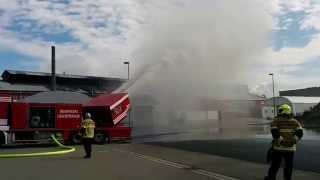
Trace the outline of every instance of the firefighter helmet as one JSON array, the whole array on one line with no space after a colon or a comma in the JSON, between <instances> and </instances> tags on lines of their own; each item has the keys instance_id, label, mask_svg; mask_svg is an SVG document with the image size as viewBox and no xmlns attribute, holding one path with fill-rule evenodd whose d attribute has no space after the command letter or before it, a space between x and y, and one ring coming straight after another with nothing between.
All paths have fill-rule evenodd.
<instances>
[{"instance_id":1,"label":"firefighter helmet","mask_svg":"<svg viewBox=\"0 0 320 180\"><path fill-rule=\"evenodd\" d=\"M284 105L280 105L278 109L278 114L281 115L291 115L292 114L292 110L291 106L287 104L282 104Z\"/></svg>"},{"instance_id":2,"label":"firefighter helmet","mask_svg":"<svg viewBox=\"0 0 320 180\"><path fill-rule=\"evenodd\" d=\"M91 118L91 114L90 113L86 113L85 116L85 118Z\"/></svg>"}]
</instances>

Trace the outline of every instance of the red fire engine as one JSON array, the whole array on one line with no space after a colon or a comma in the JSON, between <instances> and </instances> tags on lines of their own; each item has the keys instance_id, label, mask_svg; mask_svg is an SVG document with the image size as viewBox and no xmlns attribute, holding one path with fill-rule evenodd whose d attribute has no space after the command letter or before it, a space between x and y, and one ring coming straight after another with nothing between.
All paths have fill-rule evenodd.
<instances>
[{"instance_id":1,"label":"red fire engine","mask_svg":"<svg viewBox=\"0 0 320 180\"><path fill-rule=\"evenodd\" d=\"M12 102L10 98L0 98L0 145L4 144L27 143L49 142L51 134L59 135L64 142L80 143L79 129L84 115L87 112L91 113L92 119L96 122L95 139L96 143L109 143L113 140L124 140L131 139L131 132L130 121L126 124L124 121L128 115L130 108L130 103L128 93L120 93L118 94L102 95L92 99L88 102L84 104L50 103L38 103Z\"/></svg>"}]
</instances>

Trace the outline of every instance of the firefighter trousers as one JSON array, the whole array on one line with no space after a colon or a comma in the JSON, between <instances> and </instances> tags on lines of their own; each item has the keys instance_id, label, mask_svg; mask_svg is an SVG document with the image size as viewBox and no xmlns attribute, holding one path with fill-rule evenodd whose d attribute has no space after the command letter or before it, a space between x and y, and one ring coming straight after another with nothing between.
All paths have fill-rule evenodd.
<instances>
[{"instance_id":1,"label":"firefighter trousers","mask_svg":"<svg viewBox=\"0 0 320 180\"><path fill-rule=\"evenodd\" d=\"M82 139L84 148L86 155L85 157L89 158L91 157L92 149L93 138L84 138Z\"/></svg>"},{"instance_id":2,"label":"firefighter trousers","mask_svg":"<svg viewBox=\"0 0 320 180\"><path fill-rule=\"evenodd\" d=\"M266 180L276 180L277 173L281 165L282 159L284 159L284 167L283 172L284 170L283 176L284 174L284 180L291 180L292 175L293 165L294 152L287 151L289 152L282 151L278 151L274 150L272 153L271 160L271 165L268 172L268 178L267 176Z\"/></svg>"}]
</instances>

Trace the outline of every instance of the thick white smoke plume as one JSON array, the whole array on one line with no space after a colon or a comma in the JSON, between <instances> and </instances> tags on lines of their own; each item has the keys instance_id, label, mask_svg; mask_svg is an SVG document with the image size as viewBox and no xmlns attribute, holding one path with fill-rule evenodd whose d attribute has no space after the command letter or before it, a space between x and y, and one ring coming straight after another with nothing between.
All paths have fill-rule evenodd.
<instances>
[{"instance_id":1,"label":"thick white smoke plume","mask_svg":"<svg viewBox=\"0 0 320 180\"><path fill-rule=\"evenodd\" d=\"M50 50L48 40L45 38L49 35L61 35L69 40L61 42L51 42L57 45L57 71L75 74L86 74L103 76L126 77L126 66L121 62L129 60L132 78L128 89L135 103L148 104L146 100L134 100L140 97L149 97L149 104L161 113L164 108L167 113L171 109L175 110L193 108L201 108L199 104L203 99L237 99L247 92L231 87L241 84L247 84L254 75L249 72L252 66L268 43L267 38L272 28L272 16L267 9L271 2L262 0L118 0L114 1L96 0L93 1L33 1L22 3L13 1L4 7L0 7L1 15L0 35L2 39L0 43L0 48L13 49L18 52L32 56L40 61L39 70L44 71L50 71ZM16 22L20 22L17 27L34 33L25 35L10 28Z\"/></svg>"},{"instance_id":2,"label":"thick white smoke plume","mask_svg":"<svg viewBox=\"0 0 320 180\"><path fill-rule=\"evenodd\" d=\"M190 1L163 1L154 8L146 5L148 21L142 32L143 37L132 57L140 67L131 81L129 91L134 100L133 102L136 107L134 113L136 124L148 124L156 128L159 122L169 121L166 127L174 126L171 121L176 121L176 125L183 131L185 126L183 122L191 115L180 111L206 110L201 104L208 100L236 100L248 98L248 92L246 88L240 88L245 85L254 77L250 72L259 55L268 44L267 40L272 27L272 18L268 13L263 5L262 1L255 1L251 0L237 1L228 0L214 1L206 0ZM204 118L193 113L194 120ZM203 126L209 126L206 121ZM217 107L208 107L212 110ZM156 3L151 3L154 7ZM243 108L248 108L246 104Z\"/></svg>"},{"instance_id":3,"label":"thick white smoke plume","mask_svg":"<svg viewBox=\"0 0 320 180\"><path fill-rule=\"evenodd\" d=\"M261 2L252 0L238 1L225 0L223 1L216 1L202 0L200 1L183 1L172 3L172 1L159 3L155 9L151 7L146 15L149 16L149 25L145 27L142 33L144 38L139 45L138 49L134 51L133 58L141 67L133 80L134 84L130 89L130 92L148 94L161 101L166 101L175 102L180 101L184 104L189 100L193 103L193 98L212 97L218 97L227 95L224 90L217 91L217 86L233 84L233 85L246 84L250 75L250 69L255 60L262 51L267 45L267 38L270 32L272 25L272 19ZM161 6L167 9L159 8ZM228 94L234 97L234 94Z\"/></svg>"}]
</instances>

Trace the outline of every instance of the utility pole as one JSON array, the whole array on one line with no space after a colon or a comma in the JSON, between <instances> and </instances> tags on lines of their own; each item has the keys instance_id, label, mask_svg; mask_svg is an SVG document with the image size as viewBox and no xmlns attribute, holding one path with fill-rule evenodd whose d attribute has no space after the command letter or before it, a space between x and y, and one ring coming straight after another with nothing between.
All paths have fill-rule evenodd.
<instances>
[{"instance_id":1,"label":"utility pole","mask_svg":"<svg viewBox=\"0 0 320 180\"><path fill-rule=\"evenodd\" d=\"M56 69L55 54L55 46L51 46L51 89L52 91L56 91Z\"/></svg>"},{"instance_id":2,"label":"utility pole","mask_svg":"<svg viewBox=\"0 0 320 180\"><path fill-rule=\"evenodd\" d=\"M274 74L273 73L269 73L269 74L272 78L272 82L273 92L273 105L274 113L274 117L276 117L276 107L275 92L274 78Z\"/></svg>"},{"instance_id":3,"label":"utility pole","mask_svg":"<svg viewBox=\"0 0 320 180\"><path fill-rule=\"evenodd\" d=\"M125 62L122 63L126 65L127 65L127 79L129 82L130 78L130 62L129 61L125 61ZM132 127L133 126L133 122L131 122L131 109L129 110L128 119L129 123L129 127Z\"/></svg>"},{"instance_id":4,"label":"utility pole","mask_svg":"<svg viewBox=\"0 0 320 180\"><path fill-rule=\"evenodd\" d=\"M129 81L130 77L130 62L128 61L124 61L126 62L122 62L127 65L127 78Z\"/></svg>"}]
</instances>

